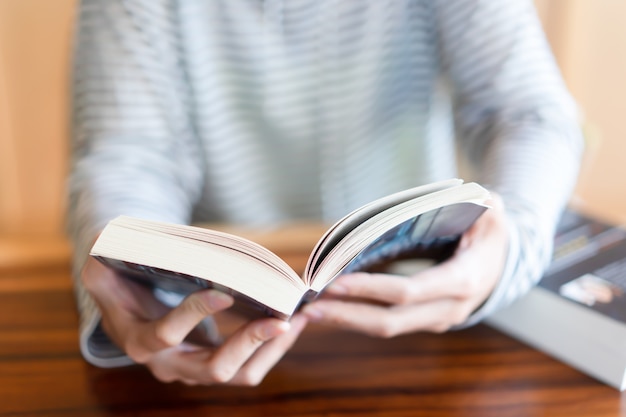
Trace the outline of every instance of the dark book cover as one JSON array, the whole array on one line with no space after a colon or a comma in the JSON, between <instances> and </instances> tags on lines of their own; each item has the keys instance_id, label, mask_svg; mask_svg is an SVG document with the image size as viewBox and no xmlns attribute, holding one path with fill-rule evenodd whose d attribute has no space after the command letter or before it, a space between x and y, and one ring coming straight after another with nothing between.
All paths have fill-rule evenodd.
<instances>
[{"instance_id":1,"label":"dark book cover","mask_svg":"<svg viewBox=\"0 0 626 417\"><path fill-rule=\"evenodd\" d=\"M626 323L626 229L599 220L574 211L569 210L564 213L556 233L553 262L540 282L539 286L581 305L599 312L612 318Z\"/></svg>"}]
</instances>

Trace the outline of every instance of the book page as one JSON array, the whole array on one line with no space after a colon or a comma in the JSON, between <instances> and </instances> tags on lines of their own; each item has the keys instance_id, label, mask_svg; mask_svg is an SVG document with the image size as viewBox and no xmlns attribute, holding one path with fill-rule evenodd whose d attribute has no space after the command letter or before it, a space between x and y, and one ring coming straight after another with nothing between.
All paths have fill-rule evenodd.
<instances>
[{"instance_id":1,"label":"book page","mask_svg":"<svg viewBox=\"0 0 626 417\"><path fill-rule=\"evenodd\" d=\"M313 290L318 292L340 273L364 251L382 237L386 240L392 241L393 245L385 245L385 252L377 252L391 258L412 245L422 244L426 246L436 241L441 242L463 233L480 215L488 207L483 204L490 198L488 191L474 183L468 183L458 188L441 190L434 193L407 201L375 215L355 228L332 248L325 257L317 260L307 272L309 285ZM404 224L408 232L402 229L391 237L398 238L397 242L387 237L391 230ZM422 223L432 216L427 227ZM420 222L420 215L429 214ZM422 239L421 243L416 239Z\"/></svg>"},{"instance_id":2,"label":"book page","mask_svg":"<svg viewBox=\"0 0 626 417\"><path fill-rule=\"evenodd\" d=\"M381 212L408 200L427 195L437 191L462 185L463 181L459 179L450 179L405 190L392 194L371 202L353 211L341 219L332 226L320 240L312 252L307 265L306 270L311 272L317 268L322 259L326 257L333 248L344 238L358 226ZM311 274L305 272L305 276Z\"/></svg>"},{"instance_id":3,"label":"book page","mask_svg":"<svg viewBox=\"0 0 626 417\"><path fill-rule=\"evenodd\" d=\"M271 310L279 312L286 316L291 315L300 302L300 299L307 289L300 277L283 261L275 255L255 243L226 234L189 226L165 224L122 216L110 222L101 234L91 251L91 256L124 262L129 265L139 266L149 272L153 278L159 278L161 285L174 285L172 281L184 279L200 288L211 288L228 289L224 292L241 294L240 298L248 298L266 306Z\"/></svg>"}]
</instances>

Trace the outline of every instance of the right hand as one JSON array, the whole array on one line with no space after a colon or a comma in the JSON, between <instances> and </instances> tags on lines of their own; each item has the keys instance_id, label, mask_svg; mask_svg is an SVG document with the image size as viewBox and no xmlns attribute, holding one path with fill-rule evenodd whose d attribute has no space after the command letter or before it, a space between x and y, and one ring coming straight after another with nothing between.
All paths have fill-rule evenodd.
<instances>
[{"instance_id":1,"label":"right hand","mask_svg":"<svg viewBox=\"0 0 626 417\"><path fill-rule=\"evenodd\" d=\"M296 315L288 322L273 318L254 320L243 325L219 346L209 347L193 345L183 340L205 318L231 307L233 298L216 290L200 290L186 297L178 307L170 309L155 299L150 290L124 278L95 259L90 258L83 269L81 278L85 287L99 306L102 316L102 326L111 339L135 362L146 366L158 380L165 382L180 381L188 385L205 384L258 385L266 374L291 346L308 322L303 315Z\"/></svg>"}]
</instances>

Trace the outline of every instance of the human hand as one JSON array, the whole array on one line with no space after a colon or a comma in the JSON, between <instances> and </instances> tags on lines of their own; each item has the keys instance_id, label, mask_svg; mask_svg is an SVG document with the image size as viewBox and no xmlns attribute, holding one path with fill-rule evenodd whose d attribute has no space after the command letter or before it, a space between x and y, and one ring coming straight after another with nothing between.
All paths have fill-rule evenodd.
<instances>
[{"instance_id":1,"label":"human hand","mask_svg":"<svg viewBox=\"0 0 626 417\"><path fill-rule=\"evenodd\" d=\"M82 281L98 305L102 314L102 326L111 339L126 352L129 357L139 364L144 364L158 380L165 382L180 381L189 385L203 384L258 385L266 374L291 346L308 322L303 315L296 315L288 322L272 318L255 320L244 324L219 346L209 347L191 344L184 340L202 320L232 306L233 300L230 296L215 290L198 291L186 297L178 307L171 309L156 300L149 289L126 279L94 259L88 259L82 274Z\"/></svg>"},{"instance_id":2,"label":"human hand","mask_svg":"<svg viewBox=\"0 0 626 417\"><path fill-rule=\"evenodd\" d=\"M508 235L504 207L499 197L494 194L491 206L463 236L453 256L446 261L408 277L387 274L369 273L354 273L341 276L325 289L324 296L304 307L303 311L310 320L358 331L374 336L387 338L402 334L418 331L443 332L465 321L475 309L485 301L495 287L503 271L508 249Z\"/></svg>"}]
</instances>

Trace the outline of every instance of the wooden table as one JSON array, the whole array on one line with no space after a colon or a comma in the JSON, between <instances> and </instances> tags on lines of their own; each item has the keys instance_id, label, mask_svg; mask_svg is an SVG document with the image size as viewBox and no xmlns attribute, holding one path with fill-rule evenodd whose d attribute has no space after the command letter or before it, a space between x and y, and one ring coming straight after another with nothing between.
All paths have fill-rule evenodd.
<instances>
[{"instance_id":1,"label":"wooden table","mask_svg":"<svg viewBox=\"0 0 626 417\"><path fill-rule=\"evenodd\" d=\"M80 356L77 339L77 320L68 266L0 271L0 416L252 416L568 416L618 416L624 407L620 393L484 325L446 334L417 334L383 340L317 326L309 327L293 348L257 387L188 387L181 384L160 384L143 368L98 369L86 363ZM286 258L300 269L309 245L298 240L282 247Z\"/></svg>"}]
</instances>

